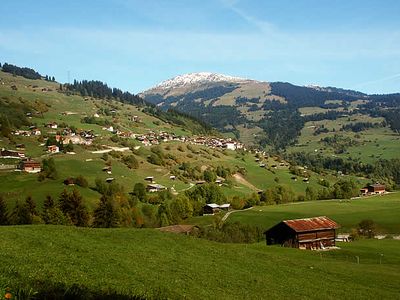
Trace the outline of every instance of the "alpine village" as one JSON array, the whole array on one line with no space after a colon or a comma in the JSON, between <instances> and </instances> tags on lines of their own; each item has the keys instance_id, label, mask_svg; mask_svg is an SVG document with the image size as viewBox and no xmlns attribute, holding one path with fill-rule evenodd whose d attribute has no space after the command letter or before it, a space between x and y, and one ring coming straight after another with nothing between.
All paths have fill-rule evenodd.
<instances>
[{"instance_id":1,"label":"alpine village","mask_svg":"<svg viewBox=\"0 0 400 300\"><path fill-rule=\"evenodd\" d=\"M58 62L48 64L37 49L27 56L17 48L24 47L23 28L17 24L13 36L0 28L0 105L0 299L400 299L400 93L371 92L364 86L352 89L303 84L309 79L292 80L301 84L230 76L217 72L197 72L198 68L174 68L173 60L155 65L143 58L151 70L143 74L143 88L134 93L116 86L121 78L116 73L103 76L102 72L118 73L122 65L111 65L125 52L107 53L101 70L85 60L92 61L84 47L91 47L85 42L81 53L72 54L80 63L58 56ZM246 23L250 23L266 34L274 30L246 12L244 1L206 1L197 8L216 2ZM28 6L32 12L56 12L59 4L62 21L72 4L46 3L54 8L4 2L5 8L19 7L29 22ZM54 29L51 37L34 34L37 43L57 51L54 34L65 35L64 29ZM158 1L147 4L127 1L124 7L152 7L155 19L166 4ZM115 38L99 29L95 47L107 49ZM126 13L115 0L107 4L88 1L83 7L110 8L111 3L120 9L121 25ZM143 47L153 54L164 52L145 44L153 33L146 32L135 47ZM199 51L179 52L176 43L172 48L184 62L187 55L197 55ZM372 87L396 79L400 77L396 76L368 82ZM97 24L91 16L81 24ZM164 53L167 61L172 50L167 46ZM260 70L254 78L269 78ZM170 1L176 9L184 9L175 1ZM210 39L210 56L216 46ZM94 56L106 54L91 48ZM229 61L232 52L222 51ZM75 30L77 36L90 34Z\"/></svg>"}]
</instances>

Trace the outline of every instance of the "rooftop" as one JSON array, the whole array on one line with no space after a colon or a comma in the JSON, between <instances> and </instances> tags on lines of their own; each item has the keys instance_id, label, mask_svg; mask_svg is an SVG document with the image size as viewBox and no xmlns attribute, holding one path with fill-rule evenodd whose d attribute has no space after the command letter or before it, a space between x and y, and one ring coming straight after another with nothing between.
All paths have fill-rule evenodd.
<instances>
[{"instance_id":1,"label":"rooftop","mask_svg":"<svg viewBox=\"0 0 400 300\"><path fill-rule=\"evenodd\" d=\"M297 232L301 232L315 230L331 229L340 227L337 223L325 216L319 216L321 217L308 218L300 219L288 220L284 220L283 223L284 223Z\"/></svg>"}]
</instances>

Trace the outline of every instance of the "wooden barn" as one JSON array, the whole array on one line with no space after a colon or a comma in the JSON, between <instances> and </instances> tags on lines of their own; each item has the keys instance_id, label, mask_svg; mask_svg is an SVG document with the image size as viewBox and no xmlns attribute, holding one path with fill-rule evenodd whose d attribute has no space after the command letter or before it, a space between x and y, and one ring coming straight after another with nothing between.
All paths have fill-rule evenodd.
<instances>
[{"instance_id":1,"label":"wooden barn","mask_svg":"<svg viewBox=\"0 0 400 300\"><path fill-rule=\"evenodd\" d=\"M203 214L206 215L212 215L219 212L220 211L220 207L219 205L214 203L209 203L211 204L206 204L203 208Z\"/></svg>"},{"instance_id":2,"label":"wooden barn","mask_svg":"<svg viewBox=\"0 0 400 300\"><path fill-rule=\"evenodd\" d=\"M334 247L335 245L336 229L340 227L337 223L325 216L320 217L290 220L285 220L272 227L265 232L266 240L267 245L279 244L286 247L290 247L302 249L309 249L311 250L324 249L328 247Z\"/></svg>"},{"instance_id":3,"label":"wooden barn","mask_svg":"<svg viewBox=\"0 0 400 300\"><path fill-rule=\"evenodd\" d=\"M378 183L369 185L368 186L361 189L360 188L360 192L362 196L382 194L386 193L385 187L386 186Z\"/></svg>"}]
</instances>

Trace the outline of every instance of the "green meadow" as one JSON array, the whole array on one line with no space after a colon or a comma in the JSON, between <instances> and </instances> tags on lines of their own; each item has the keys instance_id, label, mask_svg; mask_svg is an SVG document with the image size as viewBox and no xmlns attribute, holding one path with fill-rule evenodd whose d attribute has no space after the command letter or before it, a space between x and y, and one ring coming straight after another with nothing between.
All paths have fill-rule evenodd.
<instances>
[{"instance_id":1,"label":"green meadow","mask_svg":"<svg viewBox=\"0 0 400 300\"><path fill-rule=\"evenodd\" d=\"M238 222L260 226L266 229L283 220L321 216L327 216L331 218L341 225L340 232L350 232L351 228L356 228L358 223L364 219L371 219L377 224L377 233L400 234L400 224L399 220L400 212L400 193L394 193L383 196L378 196L348 200L323 200L308 202L301 202L271 206L255 207L250 210L236 212L231 214L227 220L230 222Z\"/></svg>"},{"instance_id":2,"label":"green meadow","mask_svg":"<svg viewBox=\"0 0 400 300\"><path fill-rule=\"evenodd\" d=\"M266 245L262 242L248 245L238 244L221 244L186 236L164 233L149 229L97 229L39 225L35 226L0 227L2 239L0 246L1 256L0 287L29 294L44 295L57 288L72 293L75 289L74 299L86 299L93 293L114 299L138 296L145 299L282 299L290 298L310 299L396 299L400 291L400 240L363 240L352 243L339 243L342 249L329 252L312 252ZM360 260L360 264L356 264L356 255Z\"/></svg>"}]
</instances>

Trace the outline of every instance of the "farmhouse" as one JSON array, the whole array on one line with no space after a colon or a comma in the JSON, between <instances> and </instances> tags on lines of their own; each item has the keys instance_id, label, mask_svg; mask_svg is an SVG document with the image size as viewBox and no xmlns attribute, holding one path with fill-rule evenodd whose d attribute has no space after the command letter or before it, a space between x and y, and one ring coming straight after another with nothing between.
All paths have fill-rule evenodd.
<instances>
[{"instance_id":1,"label":"farmhouse","mask_svg":"<svg viewBox=\"0 0 400 300\"><path fill-rule=\"evenodd\" d=\"M385 191L385 186L381 184L377 183L376 184L372 184L368 186L368 192L371 194L383 194L387 191Z\"/></svg>"},{"instance_id":2,"label":"farmhouse","mask_svg":"<svg viewBox=\"0 0 400 300\"><path fill-rule=\"evenodd\" d=\"M28 173L37 173L41 172L41 164L38 162L31 160L25 160L21 162L19 166L19 169Z\"/></svg>"},{"instance_id":3,"label":"farmhouse","mask_svg":"<svg viewBox=\"0 0 400 300\"><path fill-rule=\"evenodd\" d=\"M385 186L381 184L378 183L369 185L368 186L361 189L360 188L360 193L362 196L373 195L382 194L386 193Z\"/></svg>"},{"instance_id":4,"label":"farmhouse","mask_svg":"<svg viewBox=\"0 0 400 300\"><path fill-rule=\"evenodd\" d=\"M340 227L337 223L325 216L320 217L290 220L285 220L272 227L265 232L266 240L267 245L280 244L281 246L313 250L320 249L324 249L335 246L336 229Z\"/></svg>"}]
</instances>

